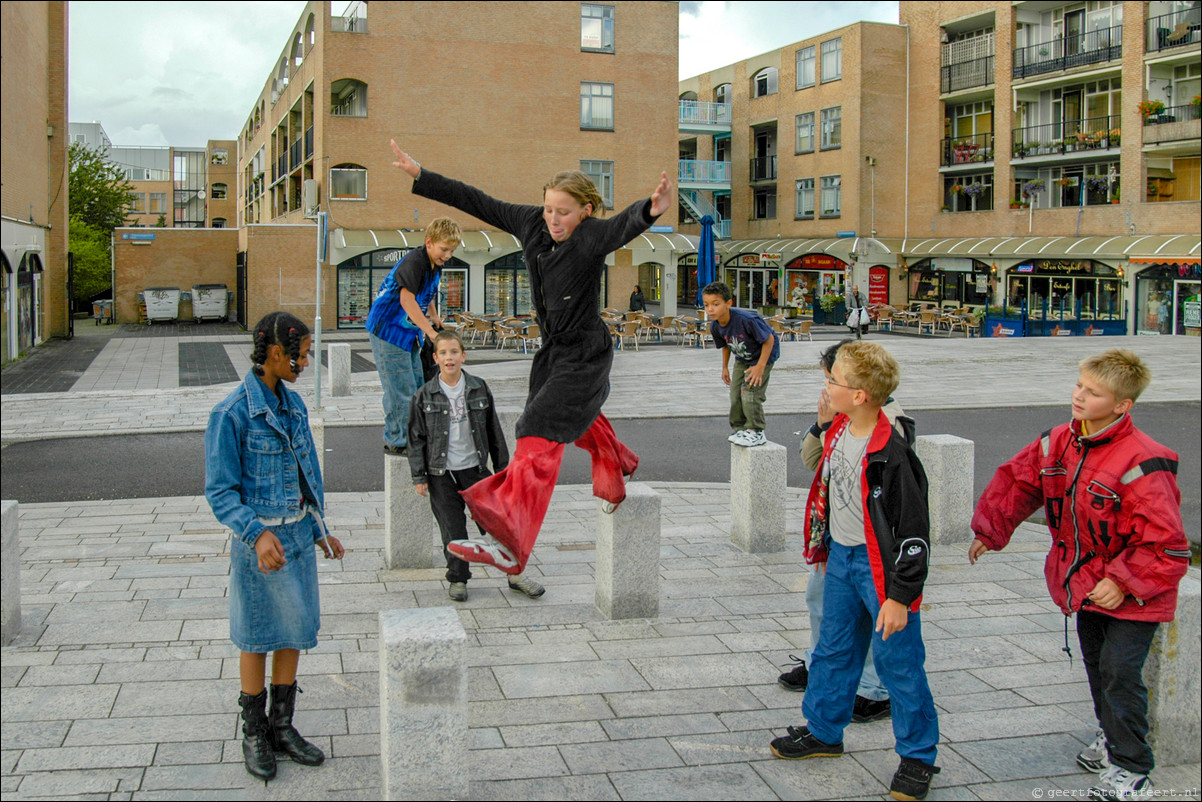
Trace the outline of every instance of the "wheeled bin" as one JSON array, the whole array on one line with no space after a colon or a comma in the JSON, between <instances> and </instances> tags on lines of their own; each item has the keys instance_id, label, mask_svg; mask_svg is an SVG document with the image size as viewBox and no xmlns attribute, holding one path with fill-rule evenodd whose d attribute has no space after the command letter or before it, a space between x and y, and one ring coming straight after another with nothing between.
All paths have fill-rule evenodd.
<instances>
[{"instance_id":1,"label":"wheeled bin","mask_svg":"<svg viewBox=\"0 0 1202 802\"><path fill-rule=\"evenodd\" d=\"M147 320L148 325L156 321L175 321L179 318L180 292L179 287L156 287L144 289L144 296Z\"/></svg>"},{"instance_id":2,"label":"wheeled bin","mask_svg":"<svg viewBox=\"0 0 1202 802\"><path fill-rule=\"evenodd\" d=\"M225 320L228 313L228 291L225 284L205 284L192 286L192 304L193 316L198 324L203 320Z\"/></svg>"}]
</instances>

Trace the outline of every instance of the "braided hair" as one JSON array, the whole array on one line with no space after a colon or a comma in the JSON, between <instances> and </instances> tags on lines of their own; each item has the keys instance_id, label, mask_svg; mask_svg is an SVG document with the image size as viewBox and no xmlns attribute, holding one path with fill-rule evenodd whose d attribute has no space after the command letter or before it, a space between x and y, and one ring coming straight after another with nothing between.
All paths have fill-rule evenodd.
<instances>
[{"instance_id":1,"label":"braided hair","mask_svg":"<svg viewBox=\"0 0 1202 802\"><path fill-rule=\"evenodd\" d=\"M251 356L253 373L261 378L264 374L263 366L267 358L268 348L272 345L279 344L289 356L291 369L295 373L297 369L297 362L300 357L300 349L303 339L310 335L310 329L303 321L288 312L278 311L267 314L254 327L252 332L254 349Z\"/></svg>"}]
</instances>

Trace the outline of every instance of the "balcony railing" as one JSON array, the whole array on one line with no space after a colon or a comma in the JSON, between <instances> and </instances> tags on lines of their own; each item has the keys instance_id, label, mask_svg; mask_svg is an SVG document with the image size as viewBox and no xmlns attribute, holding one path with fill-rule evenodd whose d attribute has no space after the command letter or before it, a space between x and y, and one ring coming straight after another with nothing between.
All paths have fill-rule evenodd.
<instances>
[{"instance_id":1,"label":"balcony railing","mask_svg":"<svg viewBox=\"0 0 1202 802\"><path fill-rule=\"evenodd\" d=\"M945 66L941 68L941 93L953 92L975 87L989 85L994 83L994 56L989 56Z\"/></svg>"},{"instance_id":2,"label":"balcony railing","mask_svg":"<svg viewBox=\"0 0 1202 802\"><path fill-rule=\"evenodd\" d=\"M701 125L730 126L732 118L730 103L717 103L689 100L679 100L679 125Z\"/></svg>"},{"instance_id":3,"label":"balcony railing","mask_svg":"<svg viewBox=\"0 0 1202 802\"><path fill-rule=\"evenodd\" d=\"M750 181L760 181L775 180L777 177L777 156L770 156L762 158L754 158L750 160Z\"/></svg>"},{"instance_id":4,"label":"balcony railing","mask_svg":"<svg viewBox=\"0 0 1202 802\"><path fill-rule=\"evenodd\" d=\"M1080 34L1058 38L1049 42L1027 46L1014 50L1013 78L1023 78L1076 67L1105 62L1121 58L1122 52L1122 25L1093 30Z\"/></svg>"},{"instance_id":5,"label":"balcony railing","mask_svg":"<svg viewBox=\"0 0 1202 802\"><path fill-rule=\"evenodd\" d=\"M1198 106L1187 104L1186 105L1167 107L1162 112L1144 118L1143 140L1145 144L1191 140L1197 141L1202 132L1202 112Z\"/></svg>"},{"instance_id":6,"label":"balcony railing","mask_svg":"<svg viewBox=\"0 0 1202 802\"><path fill-rule=\"evenodd\" d=\"M971 136L943 139L941 145L941 166L951 166L975 164L994 161L994 147L995 141L993 133L986 133Z\"/></svg>"},{"instance_id":7,"label":"balcony railing","mask_svg":"<svg viewBox=\"0 0 1202 802\"><path fill-rule=\"evenodd\" d=\"M679 160L679 184L689 183L696 184L703 183L724 184L729 185L731 181L731 163L726 161Z\"/></svg>"},{"instance_id":8,"label":"balcony railing","mask_svg":"<svg viewBox=\"0 0 1202 802\"><path fill-rule=\"evenodd\" d=\"M314 127L311 126L306 129L304 136L305 159L308 159L314 155Z\"/></svg>"},{"instance_id":9,"label":"balcony railing","mask_svg":"<svg viewBox=\"0 0 1202 802\"><path fill-rule=\"evenodd\" d=\"M1017 159L1119 148L1121 135L1119 114L1109 116L1047 124L1013 129L1013 158Z\"/></svg>"},{"instance_id":10,"label":"balcony railing","mask_svg":"<svg viewBox=\"0 0 1202 802\"><path fill-rule=\"evenodd\" d=\"M1155 52L1184 45L1199 43L1202 39L1202 8L1196 6L1188 9L1148 19L1146 23L1146 47L1148 52Z\"/></svg>"},{"instance_id":11,"label":"balcony railing","mask_svg":"<svg viewBox=\"0 0 1202 802\"><path fill-rule=\"evenodd\" d=\"M288 171L287 156L281 156L277 159L272 178L272 182L287 174Z\"/></svg>"},{"instance_id":12,"label":"balcony railing","mask_svg":"<svg viewBox=\"0 0 1202 802\"><path fill-rule=\"evenodd\" d=\"M298 139L289 145L289 153L290 169L294 170L300 167L303 162L302 156L303 152L303 139Z\"/></svg>"}]
</instances>

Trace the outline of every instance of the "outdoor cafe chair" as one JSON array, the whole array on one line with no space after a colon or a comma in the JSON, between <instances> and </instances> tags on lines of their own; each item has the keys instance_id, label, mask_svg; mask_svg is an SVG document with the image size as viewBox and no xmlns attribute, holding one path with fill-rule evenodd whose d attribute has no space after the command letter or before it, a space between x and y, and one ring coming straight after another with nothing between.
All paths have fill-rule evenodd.
<instances>
[{"instance_id":1,"label":"outdoor cafe chair","mask_svg":"<svg viewBox=\"0 0 1202 802\"><path fill-rule=\"evenodd\" d=\"M638 320L629 320L621 325L618 337L618 347L622 348L625 341L628 339L633 342L637 352L638 348L638 337L641 324Z\"/></svg>"},{"instance_id":2,"label":"outdoor cafe chair","mask_svg":"<svg viewBox=\"0 0 1202 802\"><path fill-rule=\"evenodd\" d=\"M537 324L530 324L523 329L518 335L522 345L523 353L527 353L531 350L537 350L541 345L541 330Z\"/></svg>"},{"instance_id":3,"label":"outdoor cafe chair","mask_svg":"<svg viewBox=\"0 0 1202 802\"><path fill-rule=\"evenodd\" d=\"M923 311L918 314L918 331L921 335L925 330L933 336L936 332L937 319L934 311Z\"/></svg>"},{"instance_id":4,"label":"outdoor cafe chair","mask_svg":"<svg viewBox=\"0 0 1202 802\"><path fill-rule=\"evenodd\" d=\"M503 350L506 342L515 342L515 350L521 339L521 334L512 326L506 323L499 321L493 324L493 331L496 341L498 350Z\"/></svg>"}]
</instances>

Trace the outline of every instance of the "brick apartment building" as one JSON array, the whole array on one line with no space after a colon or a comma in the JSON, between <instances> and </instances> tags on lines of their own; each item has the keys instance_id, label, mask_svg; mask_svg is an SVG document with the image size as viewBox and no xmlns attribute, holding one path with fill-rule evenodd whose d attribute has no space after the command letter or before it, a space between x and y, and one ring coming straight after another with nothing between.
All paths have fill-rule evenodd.
<instances>
[{"instance_id":1,"label":"brick apartment building","mask_svg":"<svg viewBox=\"0 0 1202 802\"><path fill-rule=\"evenodd\" d=\"M0 361L6 363L50 337L68 333L67 262L67 9L66 2L28 2L0 4L0 49L3 53L0 86L5 108L4 124L0 127L0 239L2 246L2 314L0 318Z\"/></svg>"},{"instance_id":2,"label":"brick apartment building","mask_svg":"<svg viewBox=\"0 0 1202 802\"><path fill-rule=\"evenodd\" d=\"M805 304L851 280L870 287L874 300L911 304L1027 307L1029 333L1199 333L1200 126L1197 98L1202 77L1201 11L1197 2L951 2L901 3L900 26L859 23L680 82L682 203L691 218L717 210L733 239L723 243L725 274L748 305L788 305L801 294Z\"/></svg>"},{"instance_id":3,"label":"brick apartment building","mask_svg":"<svg viewBox=\"0 0 1202 802\"><path fill-rule=\"evenodd\" d=\"M353 2L341 16L332 16L329 2L311 2L301 15L249 116L237 143L240 313L247 321L278 307L313 318L316 238L312 214L328 213L328 255L322 266L323 327L361 328L381 280L405 251L421 245L423 228L436 216L451 215L465 230L464 242L444 271L442 311L525 314L531 306L519 244L479 221L409 193L410 180L393 168L389 139L394 138L427 168L466 181L506 201L539 204L542 186L557 170L581 169L593 176L608 204L619 209L651 193L661 171L674 169L676 132L672 103L677 77L677 4L669 2L553 3L437 3L371 4ZM615 254L606 278L604 303L623 307L642 269L673 281L679 255L695 251L695 241L674 233L675 216L671 211L658 222L667 232L643 236Z\"/></svg>"}]
</instances>

